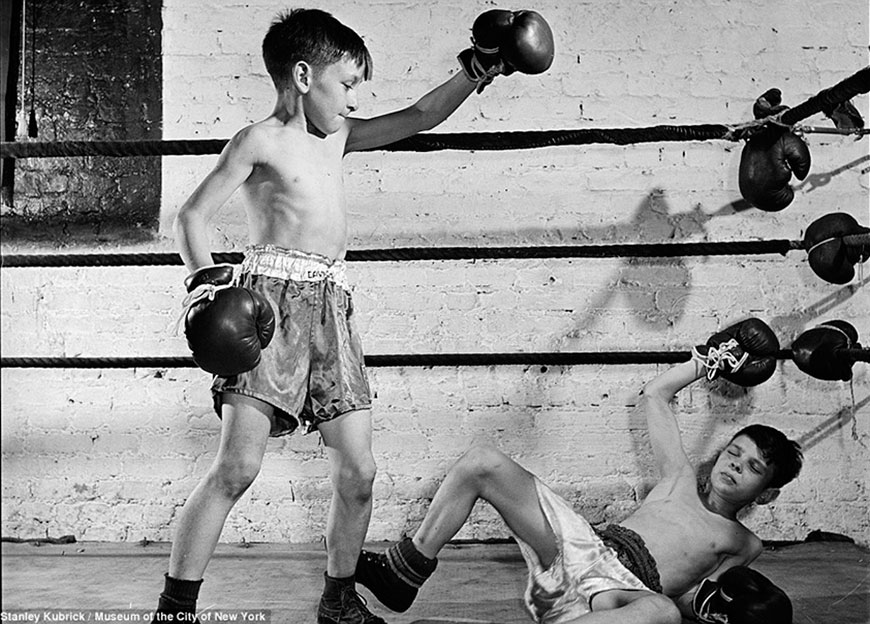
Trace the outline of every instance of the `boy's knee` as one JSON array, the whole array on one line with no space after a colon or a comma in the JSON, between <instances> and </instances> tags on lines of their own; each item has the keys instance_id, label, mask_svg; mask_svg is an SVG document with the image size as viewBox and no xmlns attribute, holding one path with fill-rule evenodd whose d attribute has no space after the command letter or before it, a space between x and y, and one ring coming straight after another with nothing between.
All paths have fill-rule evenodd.
<instances>
[{"instance_id":1,"label":"boy's knee","mask_svg":"<svg viewBox=\"0 0 870 624\"><path fill-rule=\"evenodd\" d=\"M648 598L653 605L657 617L653 620L658 624L682 624L683 621L681 613L673 601L664 595L657 594Z\"/></svg>"},{"instance_id":2,"label":"boy's knee","mask_svg":"<svg viewBox=\"0 0 870 624\"><path fill-rule=\"evenodd\" d=\"M336 487L339 493L343 498L352 499L365 502L371 499L373 486L377 471L376 465L373 458L368 458L363 460L344 465L338 470Z\"/></svg>"},{"instance_id":3,"label":"boy's knee","mask_svg":"<svg viewBox=\"0 0 870 624\"><path fill-rule=\"evenodd\" d=\"M260 463L255 461L241 460L223 461L217 463L212 473L212 479L215 484L227 497L235 499L240 498L255 480L260 471Z\"/></svg>"},{"instance_id":4,"label":"boy's knee","mask_svg":"<svg viewBox=\"0 0 870 624\"><path fill-rule=\"evenodd\" d=\"M488 443L478 443L467 450L454 466L454 470L463 473L463 478L472 479L483 482L491 475L495 472L499 465L503 463L505 455L493 445Z\"/></svg>"}]
</instances>

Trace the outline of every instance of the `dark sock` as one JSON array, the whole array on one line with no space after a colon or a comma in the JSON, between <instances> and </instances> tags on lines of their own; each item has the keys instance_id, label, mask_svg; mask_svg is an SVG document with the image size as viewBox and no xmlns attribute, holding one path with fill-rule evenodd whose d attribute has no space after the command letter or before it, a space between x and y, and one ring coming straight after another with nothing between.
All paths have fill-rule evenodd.
<instances>
[{"instance_id":1,"label":"dark sock","mask_svg":"<svg viewBox=\"0 0 870 624\"><path fill-rule=\"evenodd\" d=\"M418 551L409 537L404 537L401 541L387 549L386 555L394 572L406 583L418 589L429 577L437 567L437 559L430 559Z\"/></svg>"},{"instance_id":2,"label":"dark sock","mask_svg":"<svg viewBox=\"0 0 870 624\"><path fill-rule=\"evenodd\" d=\"M323 594L323 598L335 598L339 597L343 589L348 587L353 588L355 585L355 575L351 575L348 577L332 577L325 573L324 575L325 583Z\"/></svg>"},{"instance_id":3,"label":"dark sock","mask_svg":"<svg viewBox=\"0 0 870 624\"><path fill-rule=\"evenodd\" d=\"M196 605L202 580L194 581L173 578L166 573L164 590L160 595L157 609L157 613L168 614L189 613L193 615L196 611Z\"/></svg>"}]
</instances>

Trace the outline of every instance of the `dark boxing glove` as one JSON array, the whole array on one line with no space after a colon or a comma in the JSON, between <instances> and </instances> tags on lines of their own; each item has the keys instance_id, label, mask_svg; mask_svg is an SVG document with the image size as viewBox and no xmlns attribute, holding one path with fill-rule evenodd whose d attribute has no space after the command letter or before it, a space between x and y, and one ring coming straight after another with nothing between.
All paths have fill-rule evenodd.
<instances>
[{"instance_id":1,"label":"dark boxing glove","mask_svg":"<svg viewBox=\"0 0 870 624\"><path fill-rule=\"evenodd\" d=\"M870 233L870 228L861 226L854 217L845 213L830 213L818 218L809 225L804 236L803 245L808 255L808 261L815 274L825 281L836 284L847 284L855 275L855 264L866 261L870 256L870 245L863 243L848 244L843 237Z\"/></svg>"},{"instance_id":2,"label":"dark boxing glove","mask_svg":"<svg viewBox=\"0 0 870 624\"><path fill-rule=\"evenodd\" d=\"M252 369L259 363L262 349L270 343L275 327L275 316L269 302L259 293L233 285L233 267L229 265L215 265L198 269L184 281L189 294L185 300L184 324L187 340L195 362L205 371L223 377L229 377Z\"/></svg>"},{"instance_id":3,"label":"dark boxing glove","mask_svg":"<svg viewBox=\"0 0 870 624\"><path fill-rule=\"evenodd\" d=\"M739 189L744 199L755 207L765 211L778 211L787 207L793 201L794 193L789 183L793 174L800 180L806 178L810 169L811 159L809 148L803 140L788 129L775 126L769 126L762 129L748 139L742 152L739 168ZM772 89L758 98L753 108L755 117L759 119L784 111L787 107L781 105L781 95L778 89Z\"/></svg>"},{"instance_id":4,"label":"dark boxing glove","mask_svg":"<svg viewBox=\"0 0 870 624\"><path fill-rule=\"evenodd\" d=\"M847 381L852 378L852 367L856 360L848 353L848 349L860 349L857 330L849 323L839 320L834 320L805 331L797 337L792 346L793 358L799 369L812 377L823 380L840 380Z\"/></svg>"},{"instance_id":5,"label":"dark boxing glove","mask_svg":"<svg viewBox=\"0 0 870 624\"><path fill-rule=\"evenodd\" d=\"M508 75L516 71L528 74L542 73L550 67L554 56L554 43L550 27L541 15L533 11L511 11L500 9L492 9L481 14L476 18L472 28L472 47L462 51L458 57L464 72L469 79L477 84L477 93L481 92L498 74Z\"/></svg>"},{"instance_id":6,"label":"dark boxing glove","mask_svg":"<svg viewBox=\"0 0 870 624\"><path fill-rule=\"evenodd\" d=\"M786 593L762 574L748 567L738 565L723 572L716 581L705 579L696 592L692 603L693 611L697 620L709 624L792 624L793 616L793 607Z\"/></svg>"},{"instance_id":7,"label":"dark boxing glove","mask_svg":"<svg viewBox=\"0 0 870 624\"><path fill-rule=\"evenodd\" d=\"M711 380L721 376L733 383L746 387L758 385L771 377L775 371L776 363L775 356L779 349L779 341L770 327L759 318L750 318L733 325L711 336L705 345L697 346L692 349L692 358L702 364L707 370L707 378Z\"/></svg>"}]
</instances>

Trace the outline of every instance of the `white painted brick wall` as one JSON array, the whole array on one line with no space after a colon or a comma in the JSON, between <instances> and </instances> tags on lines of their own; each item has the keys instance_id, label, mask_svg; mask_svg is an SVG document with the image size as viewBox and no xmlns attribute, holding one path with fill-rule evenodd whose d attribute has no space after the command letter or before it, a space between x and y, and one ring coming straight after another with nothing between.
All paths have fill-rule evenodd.
<instances>
[{"instance_id":1,"label":"white painted brick wall","mask_svg":"<svg viewBox=\"0 0 870 624\"><path fill-rule=\"evenodd\" d=\"M740 209L737 176L741 145L719 141L561 147L516 151L353 154L346 159L352 249L399 246L571 244L798 239L811 220L829 211L845 211L868 224L868 139L808 135L814 163L792 206L779 214ZM742 256L649 260L540 260L354 263L350 268L367 353L584 350L686 350L723 326L750 313L767 319L787 347L801 330L833 317L851 321L870 344L870 309L865 272L846 287L826 284L812 274L801 251L785 256ZM553 26L558 53L546 75L503 77L463 105L439 133L747 122L756 96L778 86L792 107L868 65L867 4L853 0L707 3L624 1L534 4ZM619 519L633 508L655 477L643 425L631 412L638 390L660 366L373 368L375 449L379 467L369 539L391 539L416 526L448 465L476 438L491 438L571 500L594 521ZM197 370L66 370L6 369L2 371L3 536L69 535L95 540L171 540L175 514L214 458L219 424L211 410L207 375ZM692 458L703 462L736 428L755 421L771 424L804 443L807 464L802 475L773 506L750 511L746 520L764 539L802 539L812 528L838 532L870 543L867 482L870 453L870 369L857 364L853 383L817 381L783 361L771 381L748 392L723 384L697 384L677 397L686 446ZM185 273L182 267L3 269L0 320L3 356L185 356L184 340L172 334ZM243 125L269 114L275 97L259 56L260 41L276 8L272 2L210 4L166 0L164 11L164 137L169 138L227 138ZM457 70L455 54L467 44L471 22L491 2L442 2L431 8L406 0L319 3L364 35L376 64L359 114L373 115L404 107ZM326 459L315 435L269 441L261 476L232 513L222 535L224 541L315 541L322 535L329 496ZM163 240L131 250L174 250L168 231L174 212L215 161L215 156L164 158ZM214 250L242 249L247 234L238 198L233 198L219 214ZM507 534L491 509L481 505L459 538L501 537ZM853 101L868 119L866 94ZM830 126L819 114L806 123Z\"/></svg>"}]
</instances>

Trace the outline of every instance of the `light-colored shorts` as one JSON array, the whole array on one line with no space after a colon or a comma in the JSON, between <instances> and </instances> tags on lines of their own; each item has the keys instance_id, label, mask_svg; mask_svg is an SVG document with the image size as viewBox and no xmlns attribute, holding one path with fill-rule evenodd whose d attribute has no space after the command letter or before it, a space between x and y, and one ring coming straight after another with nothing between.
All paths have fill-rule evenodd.
<instances>
[{"instance_id":1,"label":"light-colored shorts","mask_svg":"<svg viewBox=\"0 0 870 624\"><path fill-rule=\"evenodd\" d=\"M616 553L604 544L591 525L564 500L535 477L539 503L557 539L559 551L554 561L547 569L543 568L533 548L518 538L518 543L529 570L528 582L524 597L526 608L534 620L542 624L558 624L572 620L591 611L590 602L596 594L609 590L650 590L619 561Z\"/></svg>"},{"instance_id":2,"label":"light-colored shorts","mask_svg":"<svg viewBox=\"0 0 870 624\"><path fill-rule=\"evenodd\" d=\"M305 433L311 433L321 424L348 412L371 407L371 394L360 340L353 318L353 306L343 260L331 260L324 256L267 245L257 245L247 248L237 279L238 285L259 292L270 302L276 315L275 335L262 353L260 363L253 370L231 377L215 377L212 387L216 411L221 414L222 395L229 392L252 396L275 407L270 436L290 435L302 423Z\"/></svg>"}]
</instances>

